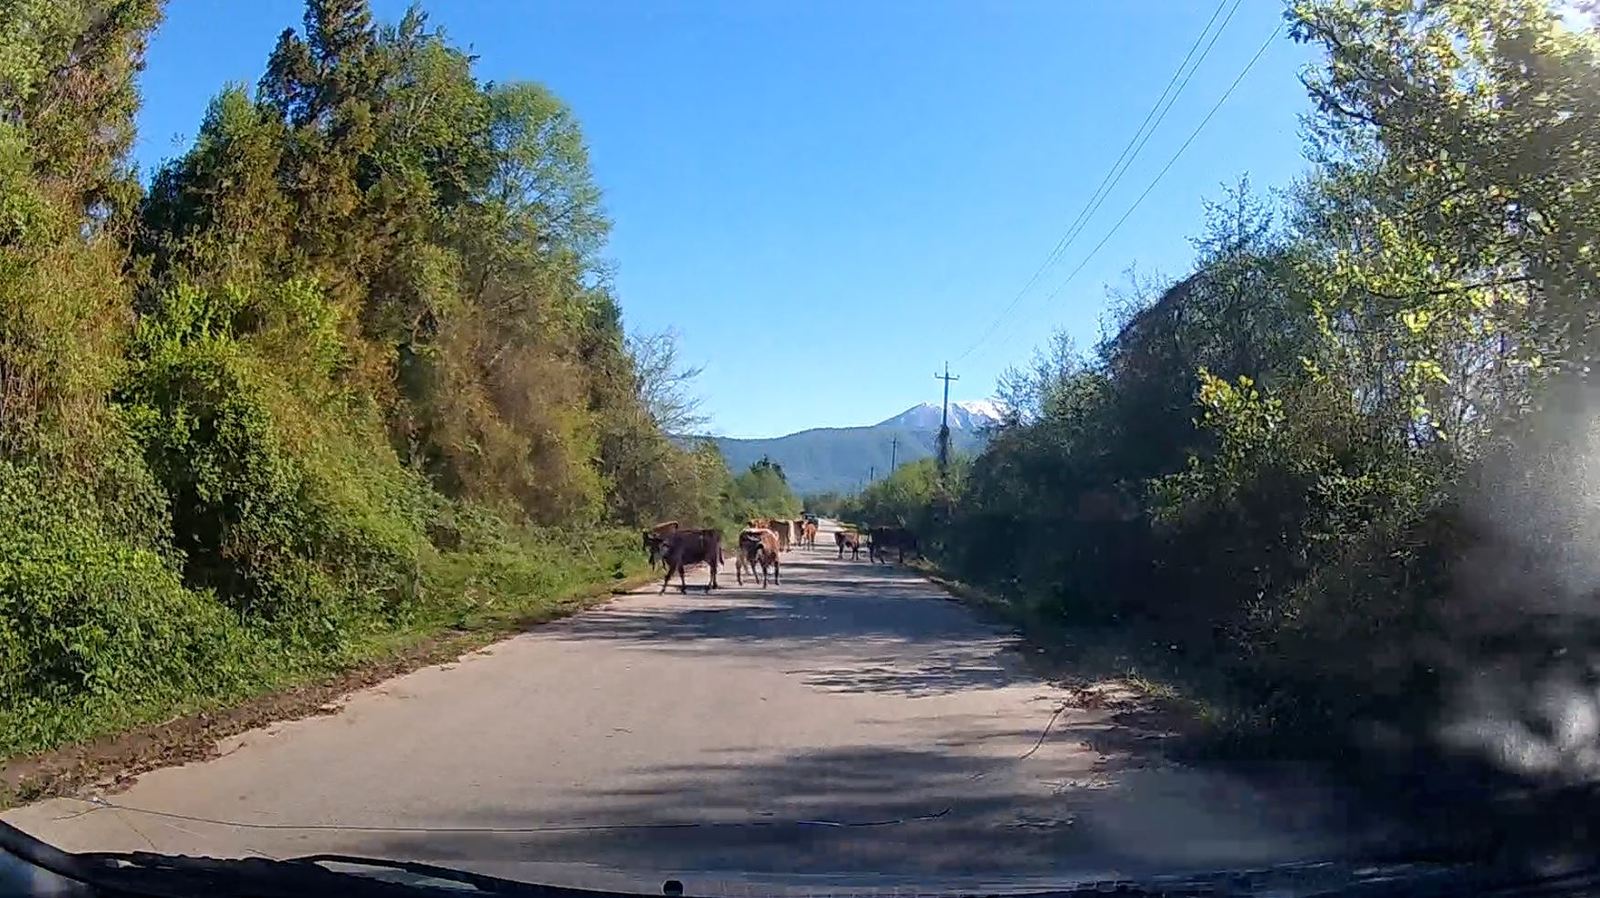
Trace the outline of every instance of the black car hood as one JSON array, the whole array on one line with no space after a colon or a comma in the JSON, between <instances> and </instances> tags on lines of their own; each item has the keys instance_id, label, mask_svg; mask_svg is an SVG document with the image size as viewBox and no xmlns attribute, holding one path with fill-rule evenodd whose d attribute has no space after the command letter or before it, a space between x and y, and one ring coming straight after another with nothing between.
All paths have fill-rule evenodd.
<instances>
[{"instance_id":1,"label":"black car hood","mask_svg":"<svg viewBox=\"0 0 1600 898\"><path fill-rule=\"evenodd\" d=\"M1088 870L1045 876L946 875L800 874L693 869L651 871L621 870L598 865L453 861L450 865L501 878L614 894L663 895L668 884L682 887L682 895L706 898L750 898L763 895L802 896L962 896L1143 894L1158 895L1257 896L1384 896L1479 895L1498 890L1537 886L1540 894L1591 893L1600 882L1600 872L1539 876L1475 866L1428 863L1385 863L1309 862L1248 869L1129 876L1109 870Z\"/></svg>"}]
</instances>

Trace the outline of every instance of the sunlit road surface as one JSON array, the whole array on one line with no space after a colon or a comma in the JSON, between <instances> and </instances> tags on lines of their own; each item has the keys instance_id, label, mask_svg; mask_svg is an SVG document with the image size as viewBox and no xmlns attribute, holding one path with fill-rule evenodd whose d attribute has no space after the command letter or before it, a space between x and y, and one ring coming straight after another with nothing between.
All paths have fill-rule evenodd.
<instances>
[{"instance_id":1,"label":"sunlit road surface","mask_svg":"<svg viewBox=\"0 0 1600 898\"><path fill-rule=\"evenodd\" d=\"M904 569L836 558L831 532L815 548L786 553L780 587L735 586L731 553L718 592L657 595L655 585L442 666L418 671L349 697L338 714L281 723L226 741L215 760L148 773L123 792L101 793L116 809L63 798L9 812L6 819L69 850L151 850L186 854L290 856L329 852L416 859L545 882L658 890L663 878L682 877L693 891L717 882L756 880L815 888L1027 882L1247 866L1343 855L1349 850L1333 821L1339 810L1321 789L1278 782L1273 786L1169 763L1147 749L1151 736L1032 674L1013 633L982 622L932 584ZM705 583L704 569L689 573L691 587Z\"/></svg>"}]
</instances>

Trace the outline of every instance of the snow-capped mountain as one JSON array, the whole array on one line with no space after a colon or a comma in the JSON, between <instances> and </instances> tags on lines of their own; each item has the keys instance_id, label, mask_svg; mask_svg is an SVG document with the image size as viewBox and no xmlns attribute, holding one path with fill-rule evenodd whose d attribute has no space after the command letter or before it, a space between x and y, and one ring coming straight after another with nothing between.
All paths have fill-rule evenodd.
<instances>
[{"instance_id":1,"label":"snow-capped mountain","mask_svg":"<svg viewBox=\"0 0 1600 898\"><path fill-rule=\"evenodd\" d=\"M759 439L714 438L731 469L740 472L763 456L782 464L792 488L802 494L824 491L849 492L860 489L869 477L884 477L894 465L902 465L935 455L941 414L940 406L924 402L878 424L864 427L814 428L778 437ZM987 437L985 428L1002 420L1003 406L990 400L952 402L950 409L952 448L957 454L979 452Z\"/></svg>"},{"instance_id":2,"label":"snow-capped mountain","mask_svg":"<svg viewBox=\"0 0 1600 898\"><path fill-rule=\"evenodd\" d=\"M1003 417L1003 408L995 400L964 400L950 403L949 424L951 429L971 432L1000 423ZM893 417L881 422L876 426L893 426L919 430L938 430L941 422L941 407L936 403L920 403Z\"/></svg>"}]
</instances>

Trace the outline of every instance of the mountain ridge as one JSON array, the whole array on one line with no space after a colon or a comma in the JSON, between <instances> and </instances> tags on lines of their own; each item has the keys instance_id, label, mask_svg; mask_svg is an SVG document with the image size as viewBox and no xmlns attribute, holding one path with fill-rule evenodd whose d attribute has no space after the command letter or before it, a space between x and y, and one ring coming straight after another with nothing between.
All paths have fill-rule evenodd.
<instances>
[{"instance_id":1,"label":"mountain ridge","mask_svg":"<svg viewBox=\"0 0 1600 898\"><path fill-rule=\"evenodd\" d=\"M922 402L876 424L851 427L818 427L770 438L711 437L733 471L741 471L764 456L782 466L792 488L799 494L833 491L850 492L864 485L870 476L886 477L892 463L902 464L936 455L941 407ZM990 400L951 402L950 424L952 450L958 453L976 451L986 441L986 429L1001 421L1002 406Z\"/></svg>"}]
</instances>

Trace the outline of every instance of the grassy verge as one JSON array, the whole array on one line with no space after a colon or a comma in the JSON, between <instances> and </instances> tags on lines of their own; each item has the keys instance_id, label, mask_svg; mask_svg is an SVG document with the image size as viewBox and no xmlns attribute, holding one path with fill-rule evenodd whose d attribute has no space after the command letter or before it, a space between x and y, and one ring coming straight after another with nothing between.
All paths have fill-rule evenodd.
<instances>
[{"instance_id":1,"label":"grassy verge","mask_svg":"<svg viewBox=\"0 0 1600 898\"><path fill-rule=\"evenodd\" d=\"M520 531L502 544L442 554L427 560L423 594L400 615L367 621L330 650L257 638L240 645L229 662L251 672L248 676L194 680L198 689L180 681L138 694L89 694L72 701L16 706L0 701L0 809L60 794L87 783L207 756L217 740L275 720L326 712L330 702L349 692L419 667L443 662L530 627L577 612L649 580L632 533L612 531L584 533Z\"/></svg>"}]
</instances>

